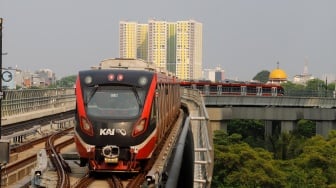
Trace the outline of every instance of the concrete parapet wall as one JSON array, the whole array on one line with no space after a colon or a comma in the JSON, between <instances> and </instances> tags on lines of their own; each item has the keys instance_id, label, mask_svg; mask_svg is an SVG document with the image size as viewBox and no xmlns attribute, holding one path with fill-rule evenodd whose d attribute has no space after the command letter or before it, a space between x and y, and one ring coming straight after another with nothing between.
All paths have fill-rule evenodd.
<instances>
[{"instance_id":1,"label":"concrete parapet wall","mask_svg":"<svg viewBox=\"0 0 336 188\"><path fill-rule=\"evenodd\" d=\"M298 120L303 119L318 121L325 121L336 120L336 109L311 108L297 108L275 107L221 107L207 107L208 112L210 120L220 121L220 120L243 119L249 119L272 120L279 120L294 121Z\"/></svg>"},{"instance_id":2,"label":"concrete parapet wall","mask_svg":"<svg viewBox=\"0 0 336 188\"><path fill-rule=\"evenodd\" d=\"M327 137L330 130L336 129L336 109L332 108L300 108L278 107L236 107L207 107L207 112L208 112L210 121L213 126L214 130L223 129L227 129L227 122L233 119L241 119L250 120L248 119L264 120L267 122L277 121L281 121L281 126L282 132L288 132L294 129L298 120L304 119L309 120L316 121L316 133L321 135ZM266 130L265 134L273 134ZM266 126L267 130L271 130L270 128ZM272 126L272 122L271 124L268 126Z\"/></svg>"},{"instance_id":3,"label":"concrete parapet wall","mask_svg":"<svg viewBox=\"0 0 336 188\"><path fill-rule=\"evenodd\" d=\"M69 103L65 105L64 106L46 109L38 110L21 114L19 115L5 117L5 118L1 120L1 124L3 125L7 125L20 122L34 119L39 118L46 116L64 112L72 110L76 109L75 108L75 103Z\"/></svg>"}]
</instances>

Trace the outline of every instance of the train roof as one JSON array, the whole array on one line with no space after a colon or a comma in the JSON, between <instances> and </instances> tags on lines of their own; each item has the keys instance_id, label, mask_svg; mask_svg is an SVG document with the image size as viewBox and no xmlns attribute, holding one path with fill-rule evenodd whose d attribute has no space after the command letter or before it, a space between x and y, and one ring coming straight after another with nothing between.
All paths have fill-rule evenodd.
<instances>
[{"instance_id":1,"label":"train roof","mask_svg":"<svg viewBox=\"0 0 336 188\"><path fill-rule=\"evenodd\" d=\"M144 70L155 71L156 69L155 65L153 63L145 62L144 60L138 59L128 59L120 58L117 58L113 59L106 59L100 62L99 66L92 67L92 69L123 69L140 70Z\"/></svg>"},{"instance_id":2,"label":"train roof","mask_svg":"<svg viewBox=\"0 0 336 188\"><path fill-rule=\"evenodd\" d=\"M165 68L157 68L155 64L148 62L145 61L141 59L125 58L109 58L111 59L106 59L100 62L99 66L95 66L91 67L91 70L108 70L117 69L132 70L136 70L138 71L142 70L152 72L159 73L161 73L157 75L164 75L170 77L171 77L175 80L179 80L178 79L174 74L170 72Z\"/></svg>"}]
</instances>

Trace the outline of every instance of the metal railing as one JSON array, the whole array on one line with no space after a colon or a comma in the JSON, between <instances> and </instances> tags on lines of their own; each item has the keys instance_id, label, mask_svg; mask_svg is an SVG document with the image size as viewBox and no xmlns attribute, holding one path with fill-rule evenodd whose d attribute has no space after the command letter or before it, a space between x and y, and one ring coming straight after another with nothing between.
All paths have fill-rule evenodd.
<instances>
[{"instance_id":1,"label":"metal railing","mask_svg":"<svg viewBox=\"0 0 336 188\"><path fill-rule=\"evenodd\" d=\"M214 153L213 149L212 132L210 125L209 117L206 110L203 99L201 95L198 90L186 89L182 89L182 101L186 103L188 107L189 111L190 121L190 125L192 130L194 141L195 160L194 163L194 187L210 187L211 185L213 166Z\"/></svg>"},{"instance_id":2,"label":"metal railing","mask_svg":"<svg viewBox=\"0 0 336 188\"><path fill-rule=\"evenodd\" d=\"M3 118L20 115L25 113L34 112L39 110L59 108L67 105L70 103L75 103L75 92L74 88L58 88L54 89L38 89L16 90L4 90L4 97L2 100L2 109L1 114Z\"/></svg>"}]
</instances>

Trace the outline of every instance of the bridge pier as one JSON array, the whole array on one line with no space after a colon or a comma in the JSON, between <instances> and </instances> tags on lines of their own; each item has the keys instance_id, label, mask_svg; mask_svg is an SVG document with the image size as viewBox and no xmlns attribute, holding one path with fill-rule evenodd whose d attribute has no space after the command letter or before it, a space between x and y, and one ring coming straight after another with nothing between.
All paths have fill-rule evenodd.
<instances>
[{"instance_id":1,"label":"bridge pier","mask_svg":"<svg viewBox=\"0 0 336 188\"><path fill-rule=\"evenodd\" d=\"M272 121L268 120L265 120L265 126L264 124L265 132L265 138L269 138L268 137L272 136L273 132L273 130Z\"/></svg>"},{"instance_id":2,"label":"bridge pier","mask_svg":"<svg viewBox=\"0 0 336 188\"><path fill-rule=\"evenodd\" d=\"M227 128L228 124L229 121L223 120L219 121L210 121L210 125L212 129L213 132L217 130L225 130L223 131L227 132Z\"/></svg>"},{"instance_id":3,"label":"bridge pier","mask_svg":"<svg viewBox=\"0 0 336 188\"><path fill-rule=\"evenodd\" d=\"M279 133L279 130L282 133L287 133L293 131L296 127L297 125L295 121L282 120L282 121L268 120L263 121L265 122L264 129L265 127L265 138L266 138L273 135L274 134L276 134L275 130L277 125L276 125L277 123L275 122L279 122L280 124L278 124L278 126L280 126L277 132Z\"/></svg>"},{"instance_id":4,"label":"bridge pier","mask_svg":"<svg viewBox=\"0 0 336 188\"><path fill-rule=\"evenodd\" d=\"M281 133L288 133L293 131L297 126L296 122L294 121L288 121L284 120L286 121L281 121Z\"/></svg>"},{"instance_id":5,"label":"bridge pier","mask_svg":"<svg viewBox=\"0 0 336 188\"><path fill-rule=\"evenodd\" d=\"M316 134L321 135L325 138L327 138L329 133L331 130L335 130L336 128L336 121L333 121L329 120L331 121L316 121Z\"/></svg>"}]
</instances>

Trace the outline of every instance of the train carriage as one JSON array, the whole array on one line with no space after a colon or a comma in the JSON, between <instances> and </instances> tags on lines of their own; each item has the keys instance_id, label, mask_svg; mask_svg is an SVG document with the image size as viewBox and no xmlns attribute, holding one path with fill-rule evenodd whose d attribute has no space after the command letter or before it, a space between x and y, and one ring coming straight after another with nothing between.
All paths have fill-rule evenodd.
<instances>
[{"instance_id":1,"label":"train carriage","mask_svg":"<svg viewBox=\"0 0 336 188\"><path fill-rule=\"evenodd\" d=\"M282 86L274 84L253 83L251 82L238 82L228 83L222 82L200 81L181 81L180 84L183 87L195 89L197 89L204 95L230 95L253 96L280 96L284 95L284 90Z\"/></svg>"},{"instance_id":2,"label":"train carriage","mask_svg":"<svg viewBox=\"0 0 336 188\"><path fill-rule=\"evenodd\" d=\"M91 70L80 71L76 83L76 112L77 124L75 128L75 141L77 150L80 156L81 166L88 164L92 171L110 171L114 172L133 171L139 171L142 163L149 159L158 144L167 132L173 121L178 115L180 107L180 86L176 77L170 75L159 71L153 66L140 60L130 59L109 59L103 61L100 65Z\"/></svg>"}]
</instances>

